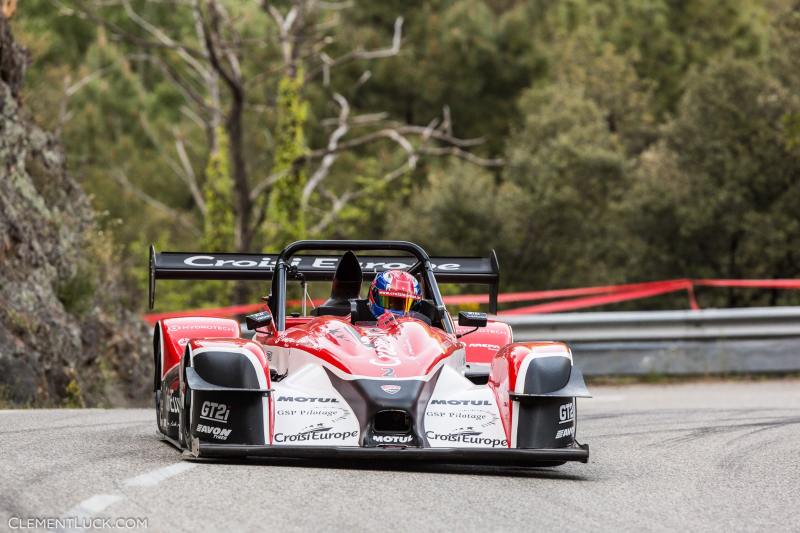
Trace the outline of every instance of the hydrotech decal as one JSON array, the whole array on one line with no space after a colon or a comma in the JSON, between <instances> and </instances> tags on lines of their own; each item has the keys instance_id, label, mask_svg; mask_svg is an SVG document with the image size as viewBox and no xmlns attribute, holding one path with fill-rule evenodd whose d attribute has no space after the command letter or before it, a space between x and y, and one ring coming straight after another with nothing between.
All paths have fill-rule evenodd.
<instances>
[{"instance_id":1,"label":"hydrotech decal","mask_svg":"<svg viewBox=\"0 0 800 533\"><path fill-rule=\"evenodd\" d=\"M173 332L183 330L210 330L232 332L238 332L238 329L231 326L226 325L212 324L200 324L178 325L168 325L167 332Z\"/></svg>"},{"instance_id":2,"label":"hydrotech decal","mask_svg":"<svg viewBox=\"0 0 800 533\"><path fill-rule=\"evenodd\" d=\"M323 403L338 403L338 399L334 398L315 397L303 396L280 396L276 401L293 402Z\"/></svg>"},{"instance_id":3,"label":"hydrotech decal","mask_svg":"<svg viewBox=\"0 0 800 533\"><path fill-rule=\"evenodd\" d=\"M508 447L508 442L504 439L496 439L480 437L482 432L478 431L471 427L456 430L454 433L445 434L437 433L433 431L427 431L426 436L429 440L436 441L442 441L456 443L476 444L488 447Z\"/></svg>"},{"instance_id":4,"label":"hydrotech decal","mask_svg":"<svg viewBox=\"0 0 800 533\"><path fill-rule=\"evenodd\" d=\"M227 440L232 430L200 424L197 424L195 431L199 433L210 435L214 438L220 440Z\"/></svg>"}]
</instances>

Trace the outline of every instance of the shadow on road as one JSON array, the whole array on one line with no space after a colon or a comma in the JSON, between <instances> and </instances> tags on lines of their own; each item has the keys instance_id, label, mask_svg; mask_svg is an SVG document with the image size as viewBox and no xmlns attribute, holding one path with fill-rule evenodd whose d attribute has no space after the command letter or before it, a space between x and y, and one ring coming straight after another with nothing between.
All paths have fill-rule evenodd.
<instances>
[{"instance_id":1,"label":"shadow on road","mask_svg":"<svg viewBox=\"0 0 800 533\"><path fill-rule=\"evenodd\" d=\"M330 459L330 460L252 457L245 459L193 459L194 461L204 463L235 465L260 465L284 467L341 469L350 470L358 470L447 474L477 475L553 479L562 479L566 481L591 481L586 477L576 475L572 472L567 472L558 467L505 467L492 465L432 464L418 464L389 461L370 461L358 462Z\"/></svg>"}]
</instances>

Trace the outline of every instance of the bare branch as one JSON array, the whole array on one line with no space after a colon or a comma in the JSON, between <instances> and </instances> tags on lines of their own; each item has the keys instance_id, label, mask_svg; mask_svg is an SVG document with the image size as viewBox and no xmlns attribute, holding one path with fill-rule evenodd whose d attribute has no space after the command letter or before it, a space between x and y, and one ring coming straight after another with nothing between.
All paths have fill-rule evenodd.
<instances>
[{"instance_id":1,"label":"bare branch","mask_svg":"<svg viewBox=\"0 0 800 533\"><path fill-rule=\"evenodd\" d=\"M265 191L277 182L288 173L289 169L286 169L279 172L271 174L255 186L250 193L250 199L255 202Z\"/></svg>"},{"instance_id":2,"label":"bare branch","mask_svg":"<svg viewBox=\"0 0 800 533\"><path fill-rule=\"evenodd\" d=\"M418 149L419 153L427 155L444 156L454 156L479 166L486 167L500 167L505 164L505 160L501 158L483 158L472 153L464 150L456 146L447 146L445 147L422 147Z\"/></svg>"},{"instance_id":3,"label":"bare branch","mask_svg":"<svg viewBox=\"0 0 800 533\"><path fill-rule=\"evenodd\" d=\"M66 89L64 93L67 98L72 96L85 86L100 76L111 68L110 66L106 66L96 70L90 73L79 80L73 84L69 85Z\"/></svg>"},{"instance_id":4,"label":"bare branch","mask_svg":"<svg viewBox=\"0 0 800 533\"><path fill-rule=\"evenodd\" d=\"M200 191L195 173L188 157L183 140L176 130L174 131L175 139L175 148L184 171L182 175L199 209L204 216L208 213L204 198Z\"/></svg>"},{"instance_id":5,"label":"bare branch","mask_svg":"<svg viewBox=\"0 0 800 533\"><path fill-rule=\"evenodd\" d=\"M346 135L349 129L348 120L350 109L349 102L340 94L336 93L332 96L340 107L340 111L338 119L338 126L330 135L327 147L328 153L323 157L319 166L308 181L304 187L301 198L301 208L305 209L314 190L328 175L331 167L338 156L336 149L341 138Z\"/></svg>"},{"instance_id":6,"label":"bare branch","mask_svg":"<svg viewBox=\"0 0 800 533\"><path fill-rule=\"evenodd\" d=\"M317 234L321 232L334 222L341 211L355 200L369 193L373 189L364 187L354 191L349 191L337 197L325 189L319 188L331 202L331 207L315 225L311 229L311 234ZM410 157L406 162L384 175L380 180L383 185L391 182L413 170L416 164L416 160L412 163Z\"/></svg>"},{"instance_id":7,"label":"bare branch","mask_svg":"<svg viewBox=\"0 0 800 533\"><path fill-rule=\"evenodd\" d=\"M154 62L162 72L173 84L181 93L186 100L192 102L200 108L208 112L212 112L206 100L198 90L183 79L174 68L161 58L157 57L151 57L150 60Z\"/></svg>"},{"instance_id":8,"label":"bare branch","mask_svg":"<svg viewBox=\"0 0 800 533\"><path fill-rule=\"evenodd\" d=\"M397 55L400 51L402 39L402 29L404 20L401 15L395 20L394 27L394 32L391 46L386 48L371 50L366 50L359 48L351 51L335 59L323 54L320 54L321 66L309 72L305 81L309 81L321 72L323 73L323 79L329 82L331 69L346 63L357 60L366 60L387 58Z\"/></svg>"},{"instance_id":9,"label":"bare branch","mask_svg":"<svg viewBox=\"0 0 800 533\"><path fill-rule=\"evenodd\" d=\"M437 129L433 131L426 127L411 125L404 125L398 124L397 126L384 128L338 144L333 151L343 151L370 144L382 139L391 138L396 134L403 136L410 135L417 135L421 136L426 135L432 139L463 148L482 144L483 139L460 139L449 135ZM304 157L308 160L318 159L330 154L332 150L328 147L321 149L313 150L307 153Z\"/></svg>"},{"instance_id":10,"label":"bare branch","mask_svg":"<svg viewBox=\"0 0 800 533\"><path fill-rule=\"evenodd\" d=\"M383 121L388 117L388 113L383 112L381 113L376 113L357 115L349 119L350 125L351 127L372 124ZM328 126L339 125L339 117L335 118L328 118L321 120L321 125Z\"/></svg>"},{"instance_id":11,"label":"bare branch","mask_svg":"<svg viewBox=\"0 0 800 533\"><path fill-rule=\"evenodd\" d=\"M177 42L168 36L164 31L148 22L135 11L128 0L123 0L123 4L126 13L130 19L151 35L160 43L175 50L180 57L197 72L204 77L207 75L207 70L196 58L185 45Z\"/></svg>"},{"instance_id":12,"label":"bare branch","mask_svg":"<svg viewBox=\"0 0 800 533\"><path fill-rule=\"evenodd\" d=\"M69 6L58 0L51 0L60 10L63 14L89 20L97 25L109 30L116 39L121 40L145 48L180 50L193 57L201 57L201 53L192 47L181 43L167 44L163 42L149 40L128 32L108 20L104 19L96 14L95 10L84 7L80 2L74 2ZM120 2L126 2L129 0L120 0Z\"/></svg>"},{"instance_id":13,"label":"bare branch","mask_svg":"<svg viewBox=\"0 0 800 533\"><path fill-rule=\"evenodd\" d=\"M346 9L353 7L354 4L352 0L346 0L348 1L336 2L332 2L320 1L318 5L319 5L320 9L335 11Z\"/></svg>"},{"instance_id":14,"label":"bare branch","mask_svg":"<svg viewBox=\"0 0 800 533\"><path fill-rule=\"evenodd\" d=\"M369 51L355 51L354 59L375 59L391 57L398 54L400 50L402 37L402 29L404 20L402 16L396 18L394 25L394 32L391 47Z\"/></svg>"},{"instance_id":15,"label":"bare branch","mask_svg":"<svg viewBox=\"0 0 800 533\"><path fill-rule=\"evenodd\" d=\"M288 12L285 17L281 13L274 5L267 0L262 0L262 8L269 13L277 25L279 32L279 41L281 45L284 66L289 66L292 62L294 54L294 40L290 34L299 13L298 6L294 5Z\"/></svg>"},{"instance_id":16,"label":"bare branch","mask_svg":"<svg viewBox=\"0 0 800 533\"><path fill-rule=\"evenodd\" d=\"M214 70L219 74L229 87L235 99L241 102L244 100L244 91L241 81L240 73L238 69L238 63L230 72L221 64L219 53L220 29L219 27L220 15L217 2L213 0L209 0L209 4L211 15L209 25L203 20L203 33L207 56ZM226 58L231 58L226 52Z\"/></svg>"},{"instance_id":17,"label":"bare branch","mask_svg":"<svg viewBox=\"0 0 800 533\"><path fill-rule=\"evenodd\" d=\"M201 118L198 114L189 107L183 104L180 109L181 113L195 123L198 127L203 128L207 128L208 126L205 119Z\"/></svg>"},{"instance_id":18,"label":"bare branch","mask_svg":"<svg viewBox=\"0 0 800 533\"><path fill-rule=\"evenodd\" d=\"M164 214L178 222L196 236L200 235L198 228L192 221L186 219L186 215L175 210L144 192L144 191L134 185L120 169L116 169L110 173L111 177L128 192L152 208Z\"/></svg>"}]
</instances>

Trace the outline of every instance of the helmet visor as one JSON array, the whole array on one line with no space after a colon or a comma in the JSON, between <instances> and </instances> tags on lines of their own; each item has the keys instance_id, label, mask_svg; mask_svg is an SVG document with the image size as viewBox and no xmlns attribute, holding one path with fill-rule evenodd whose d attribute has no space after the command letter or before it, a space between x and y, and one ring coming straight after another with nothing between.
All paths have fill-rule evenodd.
<instances>
[{"instance_id":1,"label":"helmet visor","mask_svg":"<svg viewBox=\"0 0 800 533\"><path fill-rule=\"evenodd\" d=\"M377 305L385 309L402 313L407 314L413 305L419 298L404 294L402 295L388 291L380 291L375 300Z\"/></svg>"}]
</instances>

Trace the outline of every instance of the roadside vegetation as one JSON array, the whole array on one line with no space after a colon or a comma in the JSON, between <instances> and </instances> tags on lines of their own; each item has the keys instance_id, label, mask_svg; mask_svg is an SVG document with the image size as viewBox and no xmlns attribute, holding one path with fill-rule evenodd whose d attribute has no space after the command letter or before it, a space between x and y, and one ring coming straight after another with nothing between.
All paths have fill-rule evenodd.
<instances>
[{"instance_id":1,"label":"roadside vegetation","mask_svg":"<svg viewBox=\"0 0 800 533\"><path fill-rule=\"evenodd\" d=\"M496 0L351 2L224 0L29 0L20 4L13 23L17 38L32 54L23 99L36 124L61 135L70 172L90 195L103 230L114 238L109 256L124 276L127 307L144 309L147 244L155 241L162 250L272 251L297 238L400 238L419 241L434 254L481 255L496 247L503 271L503 290L558 288L685 277L796 278L800 275L800 5L795 0L692 0ZM256 301L251 290L220 282L179 290L159 286L161 309ZM702 306L799 304L797 293L716 289L698 294ZM94 281L67 280L58 293L65 305L81 311ZM652 307L686 304L667 298L632 305Z\"/></svg>"}]
</instances>

